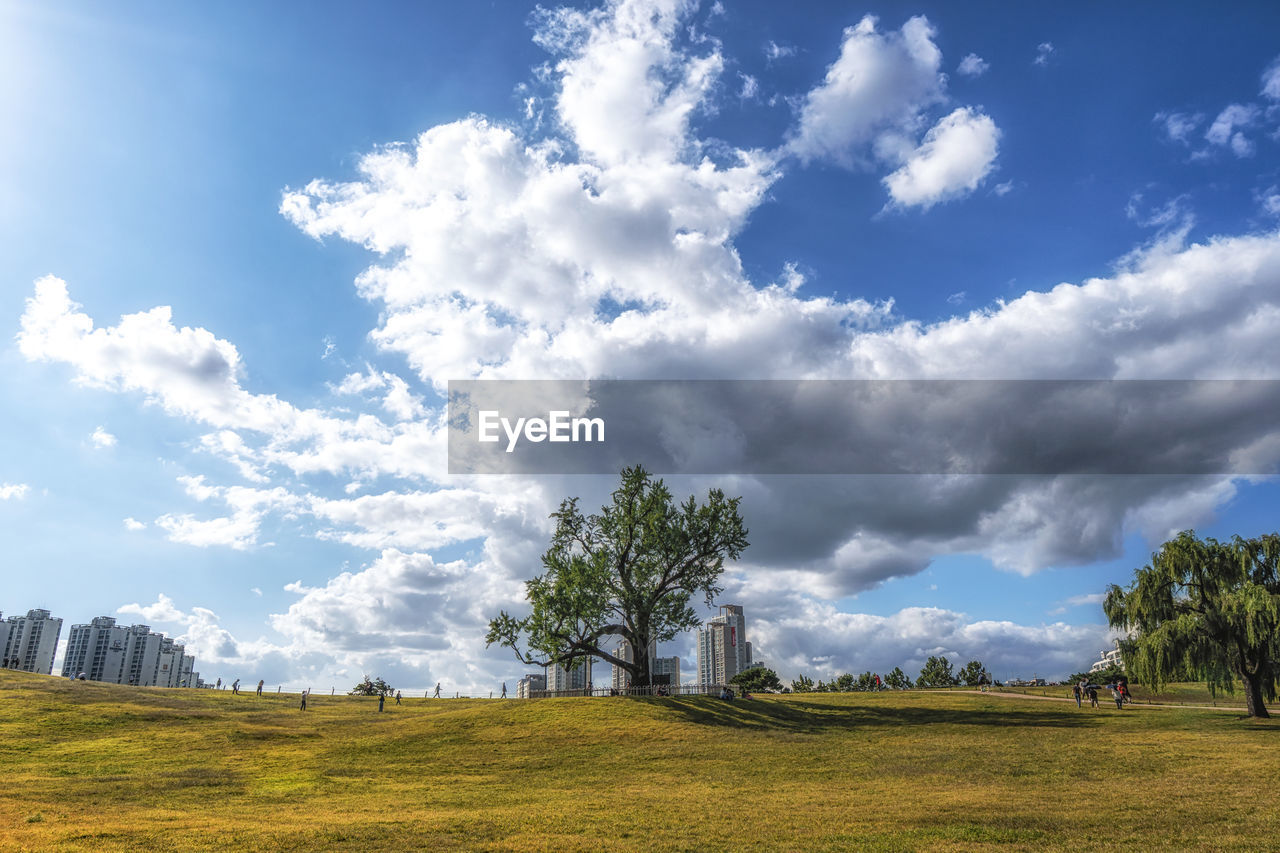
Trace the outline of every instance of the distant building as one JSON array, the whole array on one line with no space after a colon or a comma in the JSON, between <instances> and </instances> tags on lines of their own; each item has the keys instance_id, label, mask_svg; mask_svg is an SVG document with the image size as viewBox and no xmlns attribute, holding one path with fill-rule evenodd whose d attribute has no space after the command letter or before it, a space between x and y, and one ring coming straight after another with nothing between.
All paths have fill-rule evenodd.
<instances>
[{"instance_id":1,"label":"distant building","mask_svg":"<svg viewBox=\"0 0 1280 853\"><path fill-rule=\"evenodd\" d=\"M546 689L546 678L544 674L528 674L519 680L516 691L517 698L530 698L533 691L540 691Z\"/></svg>"},{"instance_id":2,"label":"distant building","mask_svg":"<svg viewBox=\"0 0 1280 853\"><path fill-rule=\"evenodd\" d=\"M0 630L0 657L5 668L50 675L63 620L51 616L48 610L34 609L29 611L25 617L11 616Z\"/></svg>"},{"instance_id":3,"label":"distant building","mask_svg":"<svg viewBox=\"0 0 1280 853\"><path fill-rule=\"evenodd\" d=\"M1124 664L1119 646L1118 641L1114 649L1100 652L1100 659L1091 666L1089 672L1096 672L1116 667L1123 668Z\"/></svg>"},{"instance_id":4,"label":"distant building","mask_svg":"<svg viewBox=\"0 0 1280 853\"><path fill-rule=\"evenodd\" d=\"M62 671L63 677L74 678L83 672L88 680L118 683L124 656L124 628L116 626L115 618L105 616L92 619L90 623L71 625Z\"/></svg>"},{"instance_id":5,"label":"distant building","mask_svg":"<svg viewBox=\"0 0 1280 853\"><path fill-rule=\"evenodd\" d=\"M651 657L651 673L656 684L665 684L669 686L680 686L680 659L677 655L667 657Z\"/></svg>"},{"instance_id":6,"label":"distant building","mask_svg":"<svg viewBox=\"0 0 1280 853\"><path fill-rule=\"evenodd\" d=\"M194 657L185 653L185 647L144 625L119 626L112 616L95 617L89 624L72 625L62 671L65 677L75 678L83 672L88 680L143 686L188 687L198 683L198 673L194 672Z\"/></svg>"},{"instance_id":7,"label":"distant building","mask_svg":"<svg viewBox=\"0 0 1280 853\"><path fill-rule=\"evenodd\" d=\"M705 626L697 631L698 684L727 684L734 675L751 665L752 657L751 645L746 639L744 609L737 605L722 605L720 609L720 614L708 621Z\"/></svg>"},{"instance_id":8,"label":"distant building","mask_svg":"<svg viewBox=\"0 0 1280 853\"><path fill-rule=\"evenodd\" d=\"M577 668L568 670L558 665L547 667L546 690L557 691L586 690L592 683L592 665L593 659L589 658L579 663Z\"/></svg>"}]
</instances>

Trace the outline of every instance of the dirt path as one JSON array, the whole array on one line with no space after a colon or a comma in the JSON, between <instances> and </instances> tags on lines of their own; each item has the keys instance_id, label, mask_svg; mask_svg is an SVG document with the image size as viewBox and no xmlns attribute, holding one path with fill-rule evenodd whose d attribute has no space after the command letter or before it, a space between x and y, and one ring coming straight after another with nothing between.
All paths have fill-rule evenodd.
<instances>
[{"instance_id":1,"label":"dirt path","mask_svg":"<svg viewBox=\"0 0 1280 853\"><path fill-rule=\"evenodd\" d=\"M926 692L959 693L1008 699L1022 699L1074 703L1074 698L1069 696L1058 697L991 690L983 692L976 690L954 691L942 690L926 691ZM1244 705L1225 705L1183 704L1135 702L1125 706L1125 710L1148 708L1181 708L1215 710L1237 710L1242 712L1246 710ZM1106 703L1100 695L1099 700L1099 709L1115 704L1114 700L1107 696Z\"/></svg>"}]
</instances>

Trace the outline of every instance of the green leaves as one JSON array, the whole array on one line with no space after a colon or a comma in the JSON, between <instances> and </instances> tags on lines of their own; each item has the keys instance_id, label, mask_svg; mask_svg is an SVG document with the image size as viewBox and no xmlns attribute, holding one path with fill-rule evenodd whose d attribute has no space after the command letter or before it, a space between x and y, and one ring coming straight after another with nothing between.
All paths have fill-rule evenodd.
<instances>
[{"instance_id":1,"label":"green leaves","mask_svg":"<svg viewBox=\"0 0 1280 853\"><path fill-rule=\"evenodd\" d=\"M1262 700L1275 701L1280 670L1280 535L1271 534L1248 540L1237 536L1228 542L1197 538L1193 531L1184 531L1152 555L1151 564L1135 571L1135 580L1128 588L1110 587L1103 607L1112 626L1130 632L1120 647L1132 677L1157 689L1167 681L1188 677L1207 680L1212 691L1234 692L1237 678L1245 684L1250 715L1268 716Z\"/></svg>"}]
</instances>

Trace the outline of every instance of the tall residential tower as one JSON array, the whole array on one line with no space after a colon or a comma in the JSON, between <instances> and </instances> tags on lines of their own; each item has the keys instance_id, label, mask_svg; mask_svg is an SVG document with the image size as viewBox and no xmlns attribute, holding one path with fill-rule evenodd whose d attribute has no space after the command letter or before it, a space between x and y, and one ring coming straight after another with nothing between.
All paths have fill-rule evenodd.
<instances>
[{"instance_id":1,"label":"tall residential tower","mask_svg":"<svg viewBox=\"0 0 1280 853\"><path fill-rule=\"evenodd\" d=\"M705 626L697 631L698 684L727 684L734 675L750 666L752 661L751 644L746 640L745 621L742 607L737 605L721 605L719 614L708 621Z\"/></svg>"},{"instance_id":2,"label":"tall residential tower","mask_svg":"<svg viewBox=\"0 0 1280 853\"><path fill-rule=\"evenodd\" d=\"M25 617L11 616L0 629L0 655L6 668L22 670L35 673L50 674L63 619L51 617L49 610L31 609Z\"/></svg>"}]
</instances>

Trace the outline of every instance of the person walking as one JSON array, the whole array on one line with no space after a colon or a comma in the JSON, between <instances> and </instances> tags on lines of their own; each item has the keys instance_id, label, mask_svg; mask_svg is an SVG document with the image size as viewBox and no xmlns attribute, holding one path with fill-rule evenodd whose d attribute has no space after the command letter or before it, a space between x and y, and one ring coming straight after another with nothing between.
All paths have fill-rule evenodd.
<instances>
[{"instance_id":1,"label":"person walking","mask_svg":"<svg viewBox=\"0 0 1280 853\"><path fill-rule=\"evenodd\" d=\"M1087 693L1090 703L1092 709L1098 709L1098 687L1090 683L1087 688Z\"/></svg>"},{"instance_id":2,"label":"person walking","mask_svg":"<svg viewBox=\"0 0 1280 853\"><path fill-rule=\"evenodd\" d=\"M1082 707L1082 694L1080 685L1077 683L1073 685L1073 695L1078 708Z\"/></svg>"},{"instance_id":3,"label":"person walking","mask_svg":"<svg viewBox=\"0 0 1280 853\"><path fill-rule=\"evenodd\" d=\"M240 680L237 678L232 685L232 689L233 695L238 695L239 691Z\"/></svg>"},{"instance_id":4,"label":"person walking","mask_svg":"<svg viewBox=\"0 0 1280 853\"><path fill-rule=\"evenodd\" d=\"M397 690L395 697L396 705L401 705L401 691Z\"/></svg>"},{"instance_id":5,"label":"person walking","mask_svg":"<svg viewBox=\"0 0 1280 853\"><path fill-rule=\"evenodd\" d=\"M264 684L264 680L261 678L257 685L256 692L256 697L261 697L262 695Z\"/></svg>"},{"instance_id":6,"label":"person walking","mask_svg":"<svg viewBox=\"0 0 1280 853\"><path fill-rule=\"evenodd\" d=\"M441 685L439 681L435 687L434 698L441 698Z\"/></svg>"},{"instance_id":7,"label":"person walking","mask_svg":"<svg viewBox=\"0 0 1280 853\"><path fill-rule=\"evenodd\" d=\"M502 682L501 697L503 699L507 698L507 687L505 683L506 682Z\"/></svg>"}]
</instances>

